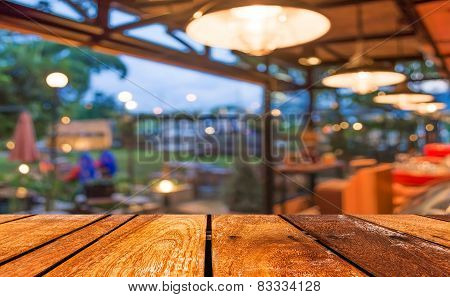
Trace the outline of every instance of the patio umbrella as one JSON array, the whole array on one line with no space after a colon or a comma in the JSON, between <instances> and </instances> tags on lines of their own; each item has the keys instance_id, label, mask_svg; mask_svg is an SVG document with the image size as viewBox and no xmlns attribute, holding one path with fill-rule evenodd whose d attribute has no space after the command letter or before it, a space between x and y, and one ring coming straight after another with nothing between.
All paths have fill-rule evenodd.
<instances>
[{"instance_id":1,"label":"patio umbrella","mask_svg":"<svg viewBox=\"0 0 450 297\"><path fill-rule=\"evenodd\" d=\"M15 160L27 163L33 162L38 160L39 154L35 142L35 134L34 127L30 113L25 111L20 114L18 121L16 125L14 134L13 141L15 145L11 151L9 157L10 160Z\"/></svg>"}]
</instances>

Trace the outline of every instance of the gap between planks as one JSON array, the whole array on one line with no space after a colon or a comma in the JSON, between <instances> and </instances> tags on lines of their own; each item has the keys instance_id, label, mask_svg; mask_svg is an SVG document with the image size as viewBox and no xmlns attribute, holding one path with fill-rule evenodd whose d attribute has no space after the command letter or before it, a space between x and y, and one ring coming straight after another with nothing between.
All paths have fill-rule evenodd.
<instances>
[{"instance_id":1,"label":"gap between planks","mask_svg":"<svg viewBox=\"0 0 450 297\"><path fill-rule=\"evenodd\" d=\"M110 215L104 215L88 223L78 227L65 233L59 235L51 239L41 243L22 252L18 253L18 254L0 261L0 266L1 266L17 259L23 256L33 252L51 243L55 242L60 239L66 236L76 232L101 220L109 216ZM34 217L38 217L39 216L30 215L32 216L27 216L26 218ZM16 221L18 220L13 220Z\"/></svg>"},{"instance_id":2,"label":"gap between planks","mask_svg":"<svg viewBox=\"0 0 450 297\"><path fill-rule=\"evenodd\" d=\"M130 217L110 230L99 236L83 246L62 259L50 266L46 269L36 275L37 276L43 276L56 268L60 265L67 261L81 252L94 244L100 240L113 232L117 230L138 216L136 215L130 215ZM105 216L105 217L101 219L104 219L108 216Z\"/></svg>"},{"instance_id":3,"label":"gap between planks","mask_svg":"<svg viewBox=\"0 0 450 297\"><path fill-rule=\"evenodd\" d=\"M0 215L0 219L0 224L3 224L19 220L30 217L35 216L35 214L26 214L24 215ZM2 219L5 217L9 217L8 216L12 217L9 219L7 219L1 220Z\"/></svg>"},{"instance_id":4,"label":"gap between planks","mask_svg":"<svg viewBox=\"0 0 450 297\"><path fill-rule=\"evenodd\" d=\"M330 247L323 242L318 238L314 236L304 229L297 225L284 215L278 215L279 217L291 225L302 233L306 236L314 240L314 241L340 258L344 261L348 263L356 268L361 271L368 276L373 277L374 275L350 259L346 257L337 250Z\"/></svg>"},{"instance_id":5,"label":"gap between planks","mask_svg":"<svg viewBox=\"0 0 450 297\"><path fill-rule=\"evenodd\" d=\"M402 223L401 221L397 222L400 226L392 224L389 225L389 221L385 222L377 220L385 215L376 215L376 217L369 215L346 215L348 216L361 221L370 223L379 227L403 234L407 236L411 236L424 241L434 244L438 245L444 248L450 248L448 237L447 238L441 237L434 237L439 235L432 235L436 232L444 232L444 230L440 230L433 232L429 230L428 235L424 229L420 234L418 230L414 231L415 225L405 226L401 226ZM426 216L412 215L404 215L407 216L413 216L419 219L427 220L433 221L434 219ZM449 222L436 219L437 223L442 223L444 224ZM405 230L407 226L413 230ZM403 215L391 215L398 217ZM425 228L425 226L420 226L420 222L419 225L421 228ZM449 227L450 229L450 222Z\"/></svg>"},{"instance_id":6,"label":"gap between planks","mask_svg":"<svg viewBox=\"0 0 450 297\"><path fill-rule=\"evenodd\" d=\"M100 239L94 244L80 252L49 272L44 276L204 276L204 270L206 215L193 216L181 215L146 216L138 216L119 229Z\"/></svg>"},{"instance_id":7,"label":"gap between planks","mask_svg":"<svg viewBox=\"0 0 450 297\"><path fill-rule=\"evenodd\" d=\"M311 216L291 215L286 217L301 228L312 234L326 245L331 247L348 258L362 266L373 275L380 276L450 276L450 265L447 260L450 254L449 249L416 237L396 231L359 219L343 215L331 215L319 217Z\"/></svg>"},{"instance_id":8,"label":"gap between planks","mask_svg":"<svg viewBox=\"0 0 450 297\"><path fill-rule=\"evenodd\" d=\"M212 221L213 235L213 264L214 276L275 276L279 277L288 276L294 277L307 276L366 276L363 272L319 244L315 240L276 215L216 215Z\"/></svg>"}]
</instances>

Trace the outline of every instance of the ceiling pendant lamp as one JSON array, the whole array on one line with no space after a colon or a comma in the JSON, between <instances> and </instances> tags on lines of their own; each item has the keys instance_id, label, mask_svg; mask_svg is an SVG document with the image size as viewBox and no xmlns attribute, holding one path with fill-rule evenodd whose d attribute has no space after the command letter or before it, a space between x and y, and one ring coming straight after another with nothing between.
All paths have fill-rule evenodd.
<instances>
[{"instance_id":1,"label":"ceiling pendant lamp","mask_svg":"<svg viewBox=\"0 0 450 297\"><path fill-rule=\"evenodd\" d=\"M202 44L213 47L223 48L240 51L252 55L259 56L266 55L279 48L283 48L306 43L323 36L330 29L330 21L323 15L293 1L279 0L252 0L220 1L216 0L208 3L195 13L186 28L187 35L194 40Z\"/></svg>"},{"instance_id":2,"label":"ceiling pendant lamp","mask_svg":"<svg viewBox=\"0 0 450 297\"><path fill-rule=\"evenodd\" d=\"M304 66L315 66L321 64L322 61L317 55L314 47L308 46L309 47L304 47L303 52L302 50L301 56L298 60L298 63Z\"/></svg>"},{"instance_id":3,"label":"ceiling pendant lamp","mask_svg":"<svg viewBox=\"0 0 450 297\"><path fill-rule=\"evenodd\" d=\"M323 85L335 88L348 88L359 94L367 94L375 91L382 86L394 85L405 81L406 77L404 74L398 73L391 69L382 65L375 64L373 60L364 55L363 44L362 15L361 4L357 4L357 15L359 42L358 40L355 54L350 59L350 60L343 68L336 71L322 80Z\"/></svg>"},{"instance_id":4,"label":"ceiling pendant lamp","mask_svg":"<svg viewBox=\"0 0 450 297\"><path fill-rule=\"evenodd\" d=\"M380 94L374 97L373 102L381 104L397 104L424 103L433 101L434 97L428 94L422 93L413 92L408 88L406 83L402 83L397 85L393 92L386 94Z\"/></svg>"}]
</instances>

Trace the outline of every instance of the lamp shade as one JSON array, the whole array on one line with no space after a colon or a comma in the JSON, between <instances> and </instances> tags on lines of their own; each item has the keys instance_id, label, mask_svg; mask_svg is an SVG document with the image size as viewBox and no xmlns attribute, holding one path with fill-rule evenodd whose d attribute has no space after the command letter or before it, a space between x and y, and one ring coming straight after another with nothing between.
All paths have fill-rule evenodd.
<instances>
[{"instance_id":1,"label":"lamp shade","mask_svg":"<svg viewBox=\"0 0 450 297\"><path fill-rule=\"evenodd\" d=\"M194 40L204 45L235 50L258 56L267 54L278 48L288 47L309 42L322 36L330 29L330 21L323 15L292 2L280 0L276 1L263 0L249 1L239 0L241 1L216 1L207 4L196 12L186 28L186 33Z\"/></svg>"},{"instance_id":2,"label":"lamp shade","mask_svg":"<svg viewBox=\"0 0 450 297\"><path fill-rule=\"evenodd\" d=\"M445 109L447 105L445 103L439 102L429 102L427 103L416 103L418 104L410 103L401 103L394 105L398 108L402 110L409 111L413 111L417 112L421 114L428 114L433 113L439 110Z\"/></svg>"},{"instance_id":3,"label":"lamp shade","mask_svg":"<svg viewBox=\"0 0 450 297\"><path fill-rule=\"evenodd\" d=\"M398 73L385 66L375 64L372 60L357 52L351 59L349 63L329 76L324 78L321 82L326 86L336 88L348 88L353 90L353 92L360 94L367 94L375 91L382 86L394 85L405 81L406 77L404 74Z\"/></svg>"},{"instance_id":4,"label":"lamp shade","mask_svg":"<svg viewBox=\"0 0 450 297\"><path fill-rule=\"evenodd\" d=\"M413 92L408 88L406 83L402 83L397 85L395 89L392 93L380 95L375 96L373 100L375 103L386 104L391 104L412 103L420 103L431 102L435 98L431 95L423 93L419 93Z\"/></svg>"}]
</instances>

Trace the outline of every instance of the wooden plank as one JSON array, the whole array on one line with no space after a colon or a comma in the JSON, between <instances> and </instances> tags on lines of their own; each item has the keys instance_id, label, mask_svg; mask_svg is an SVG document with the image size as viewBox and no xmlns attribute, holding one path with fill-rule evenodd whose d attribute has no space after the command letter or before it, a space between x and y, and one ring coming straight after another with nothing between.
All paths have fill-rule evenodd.
<instances>
[{"instance_id":1,"label":"wooden plank","mask_svg":"<svg viewBox=\"0 0 450 297\"><path fill-rule=\"evenodd\" d=\"M35 248L61 236L101 218L103 215L73 215L69 216L59 215L40 215L29 217L15 221L0 225L0 264L29 250Z\"/></svg>"},{"instance_id":2,"label":"wooden plank","mask_svg":"<svg viewBox=\"0 0 450 297\"><path fill-rule=\"evenodd\" d=\"M235 277L248 276L262 277L267 276L279 277L296 276L363 276L361 272L306 236L300 231L282 219L277 216L247 215L220 215L213 218L212 227L212 259L214 276L225 277L231 276Z\"/></svg>"},{"instance_id":3,"label":"wooden plank","mask_svg":"<svg viewBox=\"0 0 450 297\"><path fill-rule=\"evenodd\" d=\"M370 273L377 276L450 276L450 249L398 232L395 232L377 225L358 219L341 215L315 216L289 215L287 219L319 240L324 244Z\"/></svg>"},{"instance_id":4,"label":"wooden plank","mask_svg":"<svg viewBox=\"0 0 450 297\"><path fill-rule=\"evenodd\" d=\"M436 220L420 216L412 215L358 215L357 217L388 228L396 230L443 245L443 246L450 247L450 223Z\"/></svg>"},{"instance_id":5,"label":"wooden plank","mask_svg":"<svg viewBox=\"0 0 450 297\"><path fill-rule=\"evenodd\" d=\"M105 218L80 230L63 237L32 252L0 266L0 277L34 276L41 274L47 269L68 257L105 234L113 230L130 219L133 215L118 215Z\"/></svg>"},{"instance_id":6,"label":"wooden plank","mask_svg":"<svg viewBox=\"0 0 450 297\"><path fill-rule=\"evenodd\" d=\"M44 276L203 276L204 272L205 238L206 234L206 215L166 215L162 216L150 215L144 215L135 218L123 226L82 251Z\"/></svg>"},{"instance_id":7,"label":"wooden plank","mask_svg":"<svg viewBox=\"0 0 450 297\"><path fill-rule=\"evenodd\" d=\"M432 219L439 220L449 222L450 222L450 215L427 215L425 216Z\"/></svg>"},{"instance_id":8,"label":"wooden plank","mask_svg":"<svg viewBox=\"0 0 450 297\"><path fill-rule=\"evenodd\" d=\"M0 224L2 224L13 221L28 217L33 215L27 214L22 215L16 214L8 214L4 215L0 215Z\"/></svg>"}]
</instances>

